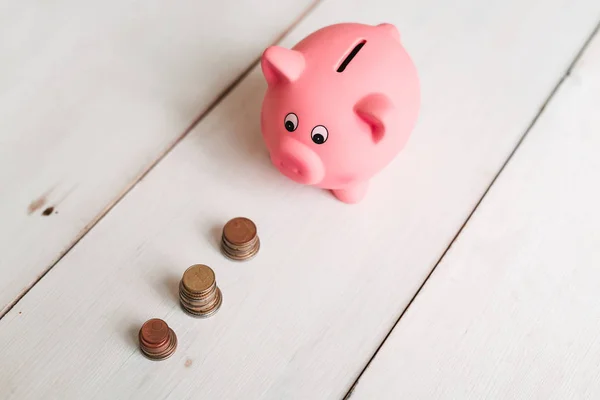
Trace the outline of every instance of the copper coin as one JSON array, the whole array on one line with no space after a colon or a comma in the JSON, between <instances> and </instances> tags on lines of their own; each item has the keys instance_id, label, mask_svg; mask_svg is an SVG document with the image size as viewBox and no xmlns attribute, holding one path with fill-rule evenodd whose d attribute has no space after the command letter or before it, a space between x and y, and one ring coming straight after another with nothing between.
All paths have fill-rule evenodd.
<instances>
[{"instance_id":1,"label":"copper coin","mask_svg":"<svg viewBox=\"0 0 600 400\"><path fill-rule=\"evenodd\" d=\"M215 275L213 270L208 266L201 264L197 264L190 267L184 272L182 280L183 286L189 291L193 293L201 293L211 288L215 282Z\"/></svg>"},{"instance_id":2,"label":"copper coin","mask_svg":"<svg viewBox=\"0 0 600 400\"><path fill-rule=\"evenodd\" d=\"M168 339L163 347L159 349L151 349L142 347L142 353L148 358L152 360L163 360L168 358L174 353L177 348L178 341L176 336L173 330L169 328Z\"/></svg>"},{"instance_id":3,"label":"copper coin","mask_svg":"<svg viewBox=\"0 0 600 400\"><path fill-rule=\"evenodd\" d=\"M225 256L233 260L238 261L244 261L252 259L256 255L260 249L260 240L257 240L254 246L247 251L237 251L233 250L227 246L222 246L222 251Z\"/></svg>"},{"instance_id":4,"label":"copper coin","mask_svg":"<svg viewBox=\"0 0 600 400\"><path fill-rule=\"evenodd\" d=\"M150 355L163 353L165 350L169 348L171 344L170 345L169 336L164 342L159 345L150 345L146 342L140 337L140 347L143 352Z\"/></svg>"},{"instance_id":5,"label":"copper coin","mask_svg":"<svg viewBox=\"0 0 600 400\"><path fill-rule=\"evenodd\" d=\"M227 240L224 236L222 239L222 245L227 248L231 250L240 251L247 251L255 247L259 239L256 235L255 238L250 240L250 241L242 245L235 245L227 241Z\"/></svg>"},{"instance_id":6,"label":"copper coin","mask_svg":"<svg viewBox=\"0 0 600 400\"><path fill-rule=\"evenodd\" d=\"M226 223L223 229L223 235L228 242L234 245L243 245L254 239L257 233L256 225L250 219L242 217L236 217Z\"/></svg>"},{"instance_id":7,"label":"copper coin","mask_svg":"<svg viewBox=\"0 0 600 400\"><path fill-rule=\"evenodd\" d=\"M169 327L163 320L159 319L150 319L141 326L140 333L140 339L149 347L159 347L167 341L169 337Z\"/></svg>"}]
</instances>

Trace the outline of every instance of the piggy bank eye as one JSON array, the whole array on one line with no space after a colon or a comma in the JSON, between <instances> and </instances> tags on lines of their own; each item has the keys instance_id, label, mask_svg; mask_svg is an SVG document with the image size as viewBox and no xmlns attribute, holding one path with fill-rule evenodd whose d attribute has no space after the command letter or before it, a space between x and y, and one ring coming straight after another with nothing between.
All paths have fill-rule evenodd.
<instances>
[{"instance_id":1,"label":"piggy bank eye","mask_svg":"<svg viewBox=\"0 0 600 400\"><path fill-rule=\"evenodd\" d=\"M319 125L315 127L314 127L311 133L311 137L314 143L318 144L322 144L327 140L328 136L328 132L325 126Z\"/></svg>"},{"instance_id":2,"label":"piggy bank eye","mask_svg":"<svg viewBox=\"0 0 600 400\"><path fill-rule=\"evenodd\" d=\"M290 114L287 114L284 122L285 126L286 129L290 132L291 132L295 131L298 125L298 119L297 115L293 113L288 113Z\"/></svg>"}]
</instances>

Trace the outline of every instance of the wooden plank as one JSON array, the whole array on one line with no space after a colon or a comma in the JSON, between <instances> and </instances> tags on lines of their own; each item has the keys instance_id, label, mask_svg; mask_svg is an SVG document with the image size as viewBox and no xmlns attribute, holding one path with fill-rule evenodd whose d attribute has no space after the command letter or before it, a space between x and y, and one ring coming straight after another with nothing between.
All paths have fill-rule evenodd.
<instances>
[{"instance_id":1,"label":"wooden plank","mask_svg":"<svg viewBox=\"0 0 600 400\"><path fill-rule=\"evenodd\" d=\"M566 80L452 247L394 330L357 385L351 399L482 399L600 399L600 298L597 291L600 278L600 190L598 183L600 174L600 36L596 36L577 66Z\"/></svg>"},{"instance_id":2,"label":"wooden plank","mask_svg":"<svg viewBox=\"0 0 600 400\"><path fill-rule=\"evenodd\" d=\"M84 234L97 220L186 130L233 81L258 58L264 47L274 42L303 12L314 0L283 0L268 6L249 0L208 2L187 0L181 1L151 0L143 2L128 0L94 1L61 0L57 1L24 0L19 2L0 1L0 176L0 317L17 296L32 284Z\"/></svg>"},{"instance_id":3,"label":"wooden plank","mask_svg":"<svg viewBox=\"0 0 600 400\"><path fill-rule=\"evenodd\" d=\"M336 21L393 22L401 28L404 41L419 66L423 83L423 111L417 131L399 159L374 181L366 201L354 206L343 205L325 192L294 184L272 169L259 133L259 108L265 86L259 70L255 70L119 204L0 321L0 392L7 398L29 399L41 396L64 398L120 398L314 399L342 397L463 222L589 34L600 11L597 1L573 2L566 0L527 2L510 0L483 6L476 0L407 2L380 0L371 2L334 0L323 3L281 43L289 47L312 30ZM177 282L186 267L198 261L213 266L225 300L219 313L209 320L193 320L181 311L177 302ZM259 256L243 266L225 260L218 251L219 228L228 219L239 214L256 220L262 244ZM148 362L137 350L136 333L143 321L152 317L164 318L178 334L180 346L175 356L161 363Z\"/></svg>"}]
</instances>

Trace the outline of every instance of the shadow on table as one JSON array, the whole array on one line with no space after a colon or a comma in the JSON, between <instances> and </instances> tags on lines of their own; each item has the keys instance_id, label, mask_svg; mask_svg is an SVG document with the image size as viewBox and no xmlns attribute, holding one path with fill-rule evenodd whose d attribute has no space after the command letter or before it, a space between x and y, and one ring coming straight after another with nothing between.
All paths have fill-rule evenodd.
<instances>
[{"instance_id":1,"label":"shadow on table","mask_svg":"<svg viewBox=\"0 0 600 400\"><path fill-rule=\"evenodd\" d=\"M275 179L283 179L277 170L272 166L268 152L262 137L260 123L260 115L263 98L266 88L266 84L259 69L255 68L210 112L203 118L195 129L190 139L198 153L198 166L206 171L211 171L217 176L232 185L240 185L246 188L267 186Z\"/></svg>"}]
</instances>

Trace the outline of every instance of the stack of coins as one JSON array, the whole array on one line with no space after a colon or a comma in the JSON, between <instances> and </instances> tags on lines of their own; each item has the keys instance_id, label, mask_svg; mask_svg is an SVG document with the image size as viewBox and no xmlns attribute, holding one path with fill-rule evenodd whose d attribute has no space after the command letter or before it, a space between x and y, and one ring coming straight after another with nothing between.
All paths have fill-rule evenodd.
<instances>
[{"instance_id":1,"label":"stack of coins","mask_svg":"<svg viewBox=\"0 0 600 400\"><path fill-rule=\"evenodd\" d=\"M179 291L180 302L184 311L196 317L208 317L214 315L218 310L222 303L222 294L216 283L214 271L208 266L201 264L197 264L188 268L184 273L180 282Z\"/></svg>"},{"instance_id":2,"label":"stack of coins","mask_svg":"<svg viewBox=\"0 0 600 400\"><path fill-rule=\"evenodd\" d=\"M238 217L232 219L225 224L223 229L222 236L221 245L224 255L233 260L240 261L252 259L258 253L260 246L260 241L257 232L256 226L250 219L242 217Z\"/></svg>"},{"instance_id":3,"label":"stack of coins","mask_svg":"<svg viewBox=\"0 0 600 400\"><path fill-rule=\"evenodd\" d=\"M153 360L163 360L171 356L175 351L177 347L177 338L175 334L163 320L159 319L150 319L143 324L139 331L139 335L140 348L144 355Z\"/></svg>"}]
</instances>

